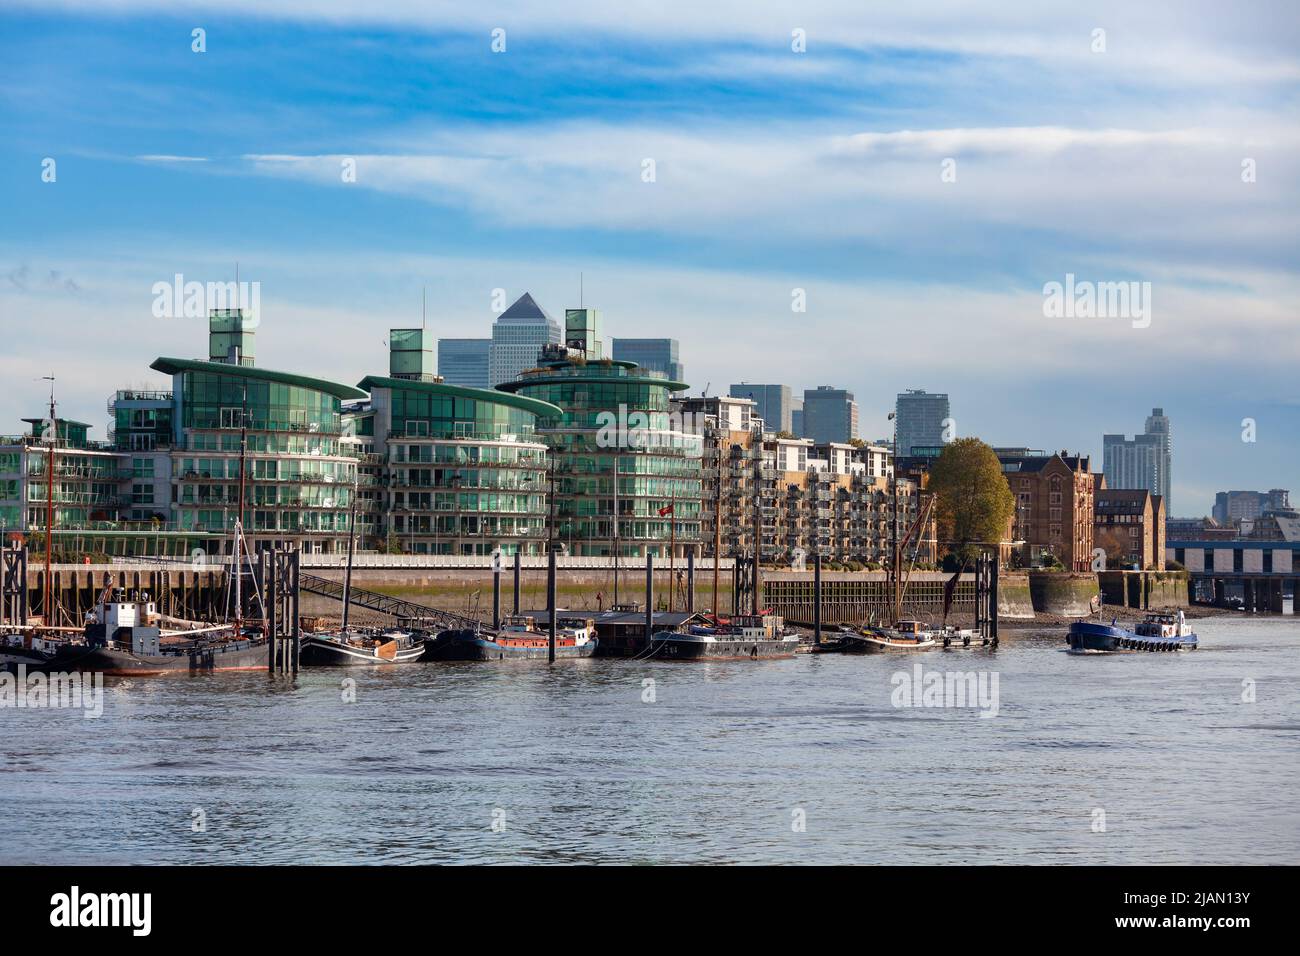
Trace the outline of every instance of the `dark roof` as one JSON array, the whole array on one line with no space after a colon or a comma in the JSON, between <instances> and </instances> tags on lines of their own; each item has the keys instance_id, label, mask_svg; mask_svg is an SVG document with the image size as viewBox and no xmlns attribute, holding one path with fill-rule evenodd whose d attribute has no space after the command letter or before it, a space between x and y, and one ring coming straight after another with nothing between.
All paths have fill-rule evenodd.
<instances>
[{"instance_id":1,"label":"dark roof","mask_svg":"<svg viewBox=\"0 0 1300 956\"><path fill-rule=\"evenodd\" d=\"M96 426L91 424L65 418L57 418L58 423L63 426L77 426L84 427L88 429ZM48 418L23 418L22 421L31 424L35 425L39 424L43 426L45 422L49 420ZM58 530L56 525L56 531Z\"/></svg>"},{"instance_id":2,"label":"dark roof","mask_svg":"<svg viewBox=\"0 0 1300 956\"><path fill-rule=\"evenodd\" d=\"M544 374L538 374L495 385L496 389L508 392L514 392L530 387L547 384L582 383L615 384L644 383L663 387L669 391L682 391L690 388L689 384L644 375L630 374L624 376L599 374L601 362L586 362L585 368L597 372L593 374L548 377ZM558 370L569 367L575 363L566 362L562 363L550 363L543 368ZM625 366L632 374L639 367L632 363L613 363Z\"/></svg>"},{"instance_id":3,"label":"dark roof","mask_svg":"<svg viewBox=\"0 0 1300 956\"><path fill-rule=\"evenodd\" d=\"M1061 459L1066 466L1073 471L1078 471L1087 466L1089 461L1088 456L1051 454L1044 456L1036 456L998 455L999 461L1004 467L1004 473L1007 465L1017 465L1013 471L1021 473L1042 471L1053 459Z\"/></svg>"},{"instance_id":4,"label":"dark roof","mask_svg":"<svg viewBox=\"0 0 1300 956\"><path fill-rule=\"evenodd\" d=\"M199 360L159 357L149 367L166 375L192 371L197 371L296 386L330 394L340 399L363 399L368 397L367 393L351 386L320 379L255 367Z\"/></svg>"},{"instance_id":5,"label":"dark roof","mask_svg":"<svg viewBox=\"0 0 1300 956\"><path fill-rule=\"evenodd\" d=\"M489 389L482 389L416 380L376 376L368 376L357 384L359 388L372 391L376 388L397 389L466 398L521 409L537 415L558 416L563 410L547 402L537 399Z\"/></svg>"},{"instance_id":6,"label":"dark roof","mask_svg":"<svg viewBox=\"0 0 1300 956\"><path fill-rule=\"evenodd\" d=\"M592 615L598 626L605 625L645 624L645 611L628 612L624 611L607 611ZM683 624L698 617L699 613L689 612L674 612L654 611L653 616L653 624L675 627Z\"/></svg>"},{"instance_id":7,"label":"dark roof","mask_svg":"<svg viewBox=\"0 0 1300 956\"><path fill-rule=\"evenodd\" d=\"M504 312L500 315L499 319L518 319L547 320L554 321L536 302L530 294L526 292L518 299Z\"/></svg>"},{"instance_id":8,"label":"dark roof","mask_svg":"<svg viewBox=\"0 0 1300 956\"><path fill-rule=\"evenodd\" d=\"M1105 500L1142 502L1151 493L1146 489L1129 489L1107 488L1096 493L1096 500L1098 504Z\"/></svg>"}]
</instances>

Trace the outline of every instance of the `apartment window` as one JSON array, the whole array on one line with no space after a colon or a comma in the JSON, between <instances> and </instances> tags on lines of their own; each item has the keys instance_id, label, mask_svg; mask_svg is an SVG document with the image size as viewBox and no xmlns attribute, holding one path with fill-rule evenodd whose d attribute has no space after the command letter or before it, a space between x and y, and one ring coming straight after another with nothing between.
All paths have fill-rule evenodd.
<instances>
[{"instance_id":1,"label":"apartment window","mask_svg":"<svg viewBox=\"0 0 1300 956\"><path fill-rule=\"evenodd\" d=\"M1062 494L1058 491L1052 491L1050 494L1050 504L1057 505L1061 504L1062 500Z\"/></svg>"}]
</instances>

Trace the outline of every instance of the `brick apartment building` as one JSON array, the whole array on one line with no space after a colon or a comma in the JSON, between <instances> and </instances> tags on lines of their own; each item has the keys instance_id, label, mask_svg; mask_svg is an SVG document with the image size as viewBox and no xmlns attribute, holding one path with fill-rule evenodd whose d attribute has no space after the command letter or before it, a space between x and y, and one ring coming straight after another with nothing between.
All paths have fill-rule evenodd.
<instances>
[{"instance_id":1,"label":"brick apartment building","mask_svg":"<svg viewBox=\"0 0 1300 956\"><path fill-rule=\"evenodd\" d=\"M1094 546L1106 551L1108 566L1112 566L1116 560L1129 564L1136 564L1141 568L1163 568L1166 545L1166 520L1164 499L1144 489L1114 489L1102 488L1095 495Z\"/></svg>"}]
</instances>

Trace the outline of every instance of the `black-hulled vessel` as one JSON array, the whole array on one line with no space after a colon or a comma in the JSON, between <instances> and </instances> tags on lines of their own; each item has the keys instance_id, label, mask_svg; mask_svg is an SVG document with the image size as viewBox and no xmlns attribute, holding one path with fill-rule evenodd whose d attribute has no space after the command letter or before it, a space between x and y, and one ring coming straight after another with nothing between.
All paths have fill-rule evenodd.
<instances>
[{"instance_id":1,"label":"black-hulled vessel","mask_svg":"<svg viewBox=\"0 0 1300 956\"><path fill-rule=\"evenodd\" d=\"M649 658L673 660L762 659L794 657L800 646L799 635L786 631L782 617L769 614L755 615L738 615L728 619L713 618L709 623L692 625L681 631L659 631L652 636Z\"/></svg>"},{"instance_id":2,"label":"black-hulled vessel","mask_svg":"<svg viewBox=\"0 0 1300 956\"><path fill-rule=\"evenodd\" d=\"M549 634L539 629L532 615L511 615L495 635L472 629L456 629L444 631L426 641L426 660L453 661L549 660ZM594 654L598 645L594 619L566 615L557 617L555 659L587 658Z\"/></svg>"},{"instance_id":3,"label":"black-hulled vessel","mask_svg":"<svg viewBox=\"0 0 1300 956\"><path fill-rule=\"evenodd\" d=\"M147 593L132 594L121 588L106 588L86 618L83 641L61 643L47 665L50 669L99 672L109 675L132 675L141 676L213 671L266 670L268 665L268 638L261 623L237 623L164 631L155 605Z\"/></svg>"}]
</instances>

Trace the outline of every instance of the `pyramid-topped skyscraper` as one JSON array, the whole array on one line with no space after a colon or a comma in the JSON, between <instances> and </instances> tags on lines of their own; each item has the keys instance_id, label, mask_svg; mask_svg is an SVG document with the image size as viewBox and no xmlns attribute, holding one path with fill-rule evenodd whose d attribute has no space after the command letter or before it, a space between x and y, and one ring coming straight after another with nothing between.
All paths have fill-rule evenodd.
<instances>
[{"instance_id":1,"label":"pyramid-topped skyscraper","mask_svg":"<svg viewBox=\"0 0 1300 956\"><path fill-rule=\"evenodd\" d=\"M499 316L494 324L489 354L489 378L491 386L514 381L523 370L536 367L541 349L548 344L560 344L563 340L563 331L559 322L551 317L534 299L530 293L526 292Z\"/></svg>"}]
</instances>

